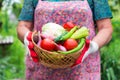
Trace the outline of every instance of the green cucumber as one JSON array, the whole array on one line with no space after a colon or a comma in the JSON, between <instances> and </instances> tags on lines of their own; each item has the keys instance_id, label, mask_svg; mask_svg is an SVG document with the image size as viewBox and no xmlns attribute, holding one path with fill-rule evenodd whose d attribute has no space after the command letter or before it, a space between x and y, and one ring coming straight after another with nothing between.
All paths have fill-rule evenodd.
<instances>
[{"instance_id":1,"label":"green cucumber","mask_svg":"<svg viewBox=\"0 0 120 80\"><path fill-rule=\"evenodd\" d=\"M71 50L67 51L63 52L65 51L57 51L60 53L65 54L69 54L74 53L78 51L82 48L85 43L85 39L83 38L81 38L78 46L75 48Z\"/></svg>"},{"instance_id":2,"label":"green cucumber","mask_svg":"<svg viewBox=\"0 0 120 80\"><path fill-rule=\"evenodd\" d=\"M65 40L71 37L72 35L78 28L77 26L76 26L72 28L66 35L62 36L60 40Z\"/></svg>"}]
</instances>

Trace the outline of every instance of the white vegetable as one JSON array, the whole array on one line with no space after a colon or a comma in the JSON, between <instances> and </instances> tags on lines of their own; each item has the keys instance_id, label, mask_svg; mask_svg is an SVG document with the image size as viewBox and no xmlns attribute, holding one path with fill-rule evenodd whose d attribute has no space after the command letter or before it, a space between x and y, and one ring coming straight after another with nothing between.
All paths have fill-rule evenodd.
<instances>
[{"instance_id":1,"label":"white vegetable","mask_svg":"<svg viewBox=\"0 0 120 80\"><path fill-rule=\"evenodd\" d=\"M42 35L43 35L49 38L49 37L53 39L59 36L65 32L65 30L61 25L54 23L48 23L42 26Z\"/></svg>"}]
</instances>

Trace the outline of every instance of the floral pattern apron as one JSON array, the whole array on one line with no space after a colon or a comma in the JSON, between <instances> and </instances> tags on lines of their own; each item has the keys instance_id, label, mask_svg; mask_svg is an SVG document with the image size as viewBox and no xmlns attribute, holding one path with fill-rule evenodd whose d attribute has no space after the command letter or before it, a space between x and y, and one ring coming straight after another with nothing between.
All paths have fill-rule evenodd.
<instances>
[{"instance_id":1,"label":"floral pattern apron","mask_svg":"<svg viewBox=\"0 0 120 80\"><path fill-rule=\"evenodd\" d=\"M49 22L54 22L58 24L62 25L67 22L70 21L71 21L77 25L84 26L86 26L90 31L90 36L87 38L92 39L95 35L95 28L93 19L92 12L87 1L88 0L80 1L81 0L75 1L65 1L55 2L43 1L39 0L39 1L35 10L34 21L34 29L41 30L42 25ZM99 52L95 52L97 53L91 54L85 59L83 63L76 66L72 68L58 69L53 69L46 67L39 63L35 63L31 60L29 56L27 56L26 61L26 80L100 80L100 57Z\"/></svg>"}]
</instances>

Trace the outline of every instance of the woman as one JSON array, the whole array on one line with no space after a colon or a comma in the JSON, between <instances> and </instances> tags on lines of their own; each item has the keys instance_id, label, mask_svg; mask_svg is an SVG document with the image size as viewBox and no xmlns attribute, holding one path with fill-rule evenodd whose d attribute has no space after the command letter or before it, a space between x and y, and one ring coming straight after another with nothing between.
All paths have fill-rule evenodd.
<instances>
[{"instance_id":1,"label":"woman","mask_svg":"<svg viewBox=\"0 0 120 80\"><path fill-rule=\"evenodd\" d=\"M87 0L67 1L59 1L57 0L57 2L52 0L52 1L31 0L25 0L24 3L24 5L19 18L19 21L17 29L18 36L21 41L25 43L27 38L25 37L29 37L30 33L31 30L31 32L34 30L40 30L41 26L46 23L50 22L54 22L60 24L62 24L71 21L75 23L76 25L85 26L90 30L89 42L88 43L90 46L83 50L83 53L81 57L80 55L80 58L73 68L69 69L70 68L60 69L52 69L44 66L39 63L37 63L37 55L35 55L35 52L31 49L29 49L31 54L26 56L26 79L29 80L100 80L100 57L99 50L97 50L109 42L112 36L112 27L110 19L112 16L107 0ZM95 32L96 28L98 30L97 35Z\"/></svg>"}]
</instances>

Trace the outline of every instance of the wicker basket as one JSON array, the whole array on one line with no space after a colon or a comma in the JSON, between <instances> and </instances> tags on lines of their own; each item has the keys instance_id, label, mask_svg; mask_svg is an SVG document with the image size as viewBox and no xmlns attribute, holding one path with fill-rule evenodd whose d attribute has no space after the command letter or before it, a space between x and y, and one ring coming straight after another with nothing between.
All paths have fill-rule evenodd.
<instances>
[{"instance_id":1,"label":"wicker basket","mask_svg":"<svg viewBox=\"0 0 120 80\"><path fill-rule=\"evenodd\" d=\"M41 48L34 42L33 37L33 36L37 34L37 32L34 32L32 36L32 41L34 45L34 49L37 54L39 58L39 62L43 65L51 68L67 68L72 66L77 58L78 58L82 49L75 53L69 54L63 54L56 52L51 52Z\"/></svg>"}]
</instances>

